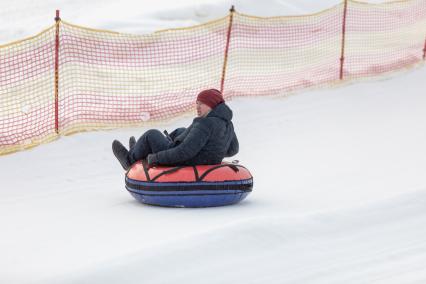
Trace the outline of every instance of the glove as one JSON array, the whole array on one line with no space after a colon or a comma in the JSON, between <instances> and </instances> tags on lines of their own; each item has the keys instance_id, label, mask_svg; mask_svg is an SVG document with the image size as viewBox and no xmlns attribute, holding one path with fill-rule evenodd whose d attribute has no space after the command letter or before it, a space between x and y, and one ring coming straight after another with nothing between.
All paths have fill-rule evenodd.
<instances>
[{"instance_id":1,"label":"glove","mask_svg":"<svg viewBox=\"0 0 426 284\"><path fill-rule=\"evenodd\" d=\"M148 158L146 159L149 166L152 167L157 165L158 164L157 157L155 154L150 154L146 157Z\"/></svg>"},{"instance_id":2,"label":"glove","mask_svg":"<svg viewBox=\"0 0 426 284\"><path fill-rule=\"evenodd\" d=\"M175 129L172 133L171 132L169 136L172 140L174 142L176 138L186 130L186 128L183 127Z\"/></svg>"}]
</instances>

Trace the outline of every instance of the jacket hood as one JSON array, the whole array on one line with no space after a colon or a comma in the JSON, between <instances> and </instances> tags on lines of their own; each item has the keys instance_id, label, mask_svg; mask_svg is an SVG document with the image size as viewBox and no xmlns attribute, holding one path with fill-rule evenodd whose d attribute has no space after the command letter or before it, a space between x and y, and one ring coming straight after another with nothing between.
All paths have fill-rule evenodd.
<instances>
[{"instance_id":1,"label":"jacket hood","mask_svg":"<svg viewBox=\"0 0 426 284\"><path fill-rule=\"evenodd\" d=\"M226 121L230 121L231 120L233 116L233 112L232 111L225 103L222 103L218 105L208 113L207 117L217 117L222 119Z\"/></svg>"}]
</instances>

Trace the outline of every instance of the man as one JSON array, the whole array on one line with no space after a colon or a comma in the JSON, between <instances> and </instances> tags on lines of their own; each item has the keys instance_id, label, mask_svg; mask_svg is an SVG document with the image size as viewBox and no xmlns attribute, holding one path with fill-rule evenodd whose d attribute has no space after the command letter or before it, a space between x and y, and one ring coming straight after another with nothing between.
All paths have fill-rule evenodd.
<instances>
[{"instance_id":1,"label":"man","mask_svg":"<svg viewBox=\"0 0 426 284\"><path fill-rule=\"evenodd\" d=\"M225 103L221 92L215 89L209 89L203 91L198 94L196 102L197 113L198 117L194 118L192 124L187 128L178 128L169 135L164 136L160 131L153 129L148 131L141 136L137 142L132 136L129 142L130 148L129 152L119 141L115 140L112 145L113 152L124 169L128 170L135 161L146 159L150 166L159 165L190 165L213 164L220 164L223 158L232 156L238 153L239 145L231 120L233 115L231 110Z\"/></svg>"}]
</instances>

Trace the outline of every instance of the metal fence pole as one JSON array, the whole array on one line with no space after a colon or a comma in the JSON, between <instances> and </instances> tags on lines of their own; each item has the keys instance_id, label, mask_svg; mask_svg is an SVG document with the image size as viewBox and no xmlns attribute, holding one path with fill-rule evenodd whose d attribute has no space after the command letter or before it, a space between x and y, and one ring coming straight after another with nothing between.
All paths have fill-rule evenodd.
<instances>
[{"instance_id":1,"label":"metal fence pole","mask_svg":"<svg viewBox=\"0 0 426 284\"><path fill-rule=\"evenodd\" d=\"M58 135L59 133L59 114L58 103L59 83L59 27L61 19L60 18L60 11L56 10L55 24L56 28L55 41L55 131Z\"/></svg>"},{"instance_id":2,"label":"metal fence pole","mask_svg":"<svg viewBox=\"0 0 426 284\"><path fill-rule=\"evenodd\" d=\"M233 21L233 17L235 10L233 4L230 10L230 16L228 29L227 34L226 44L224 58L224 62L222 72L221 85L220 90L222 94L224 90L224 85L226 73L228 58L229 45L231 36L231 33Z\"/></svg>"},{"instance_id":3,"label":"metal fence pole","mask_svg":"<svg viewBox=\"0 0 426 284\"><path fill-rule=\"evenodd\" d=\"M426 38L425 41L423 52L423 60L426 60Z\"/></svg>"},{"instance_id":4,"label":"metal fence pole","mask_svg":"<svg viewBox=\"0 0 426 284\"><path fill-rule=\"evenodd\" d=\"M340 67L340 73L339 77L341 81L343 78L343 71L345 51L345 46L346 28L346 24L347 10L347 6L348 0L344 0L344 9L343 13L342 30L342 37L341 48Z\"/></svg>"}]
</instances>

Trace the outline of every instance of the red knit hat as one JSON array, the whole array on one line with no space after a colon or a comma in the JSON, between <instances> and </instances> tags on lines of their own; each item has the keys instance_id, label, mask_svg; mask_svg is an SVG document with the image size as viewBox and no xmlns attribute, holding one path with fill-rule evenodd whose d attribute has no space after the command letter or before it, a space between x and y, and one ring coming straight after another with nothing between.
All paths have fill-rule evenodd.
<instances>
[{"instance_id":1,"label":"red knit hat","mask_svg":"<svg viewBox=\"0 0 426 284\"><path fill-rule=\"evenodd\" d=\"M209 90L205 90L199 93L197 97L197 101L199 101L205 104L211 108L213 109L214 108L218 105L225 102L222 95L220 91L216 89L207 89Z\"/></svg>"}]
</instances>

